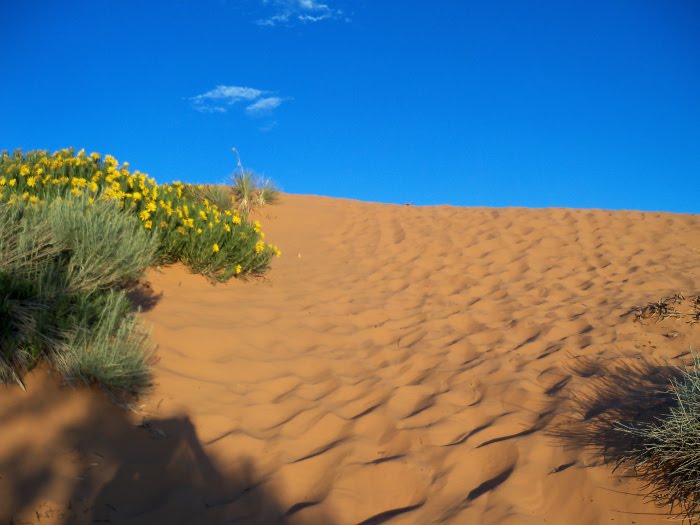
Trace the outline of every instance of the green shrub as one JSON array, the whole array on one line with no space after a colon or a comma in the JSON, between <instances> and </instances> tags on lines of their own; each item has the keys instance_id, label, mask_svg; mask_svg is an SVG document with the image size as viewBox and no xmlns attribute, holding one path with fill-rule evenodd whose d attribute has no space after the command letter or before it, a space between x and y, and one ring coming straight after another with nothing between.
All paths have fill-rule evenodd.
<instances>
[{"instance_id":1,"label":"green shrub","mask_svg":"<svg viewBox=\"0 0 700 525\"><path fill-rule=\"evenodd\" d=\"M107 389L132 392L141 392L148 386L148 373L145 366L151 348L135 327L135 320L129 312L130 306L122 289L130 279L137 277L154 257L157 241L141 228L137 218L122 211L115 203L99 201L91 204L81 197L56 200L43 207L19 204L14 206L0 205L0 379L21 383L22 374L35 365L40 358L47 356L67 381L96 381ZM111 236L99 236L98 232L109 232Z\"/></svg>"},{"instance_id":2,"label":"green shrub","mask_svg":"<svg viewBox=\"0 0 700 525\"><path fill-rule=\"evenodd\" d=\"M237 169L232 178L232 189L237 209L242 213L247 214L251 212L254 207L262 207L268 204L274 203L278 200L279 192L269 179L260 178L255 176L252 171L245 170L243 166L238 152L236 148L231 148L237 158Z\"/></svg>"},{"instance_id":3,"label":"green shrub","mask_svg":"<svg viewBox=\"0 0 700 525\"><path fill-rule=\"evenodd\" d=\"M89 205L84 198L53 200L49 206L36 210L46 221L58 243L70 252L67 262L68 287L71 291L88 293L123 286L140 278L147 267L153 263L159 246L158 239L145 230L138 219L132 214L125 213L115 202L102 200Z\"/></svg>"},{"instance_id":4,"label":"green shrub","mask_svg":"<svg viewBox=\"0 0 700 525\"><path fill-rule=\"evenodd\" d=\"M246 214L253 210L256 207L262 207L268 204L274 203L278 200L279 192L268 179L256 178L251 171L240 171L234 175L232 181L235 204L238 210Z\"/></svg>"},{"instance_id":5,"label":"green shrub","mask_svg":"<svg viewBox=\"0 0 700 525\"><path fill-rule=\"evenodd\" d=\"M692 367L682 371L680 378L672 381L670 394L673 403L668 410L651 422L637 422L617 425L616 431L630 438L630 445L617 460L618 466L630 465L633 469L646 483L651 492L650 496L660 506L670 505L678 509L677 514L691 521L700 518L700 358L695 357Z\"/></svg>"},{"instance_id":6,"label":"green shrub","mask_svg":"<svg viewBox=\"0 0 700 525\"><path fill-rule=\"evenodd\" d=\"M61 351L53 352L52 359L56 367L68 381L86 384L95 383L110 391L120 393L140 394L147 390L151 383L151 375L147 362L154 350L148 334L133 315L127 313L130 305L124 293L109 291L99 309L95 310L96 320L82 319L82 326L75 327Z\"/></svg>"},{"instance_id":7,"label":"green shrub","mask_svg":"<svg viewBox=\"0 0 700 525\"><path fill-rule=\"evenodd\" d=\"M157 252L157 262L197 262L191 270L203 272L213 279L222 280L234 275L260 273L268 269L271 258L280 252L275 246L264 243L262 232L237 211L231 211L231 197L225 188L186 185L178 182L158 186L153 179L138 171L130 172L127 164L119 165L115 158L94 153L89 156L82 150L76 154L71 148L51 154L41 151L25 153L18 150L11 155L4 151L0 156L0 201L14 206L20 204L41 207L52 201L65 197L84 198L90 203L106 200L111 201L140 219L142 228L157 235L160 241ZM197 240L192 245L186 246L193 239Z\"/></svg>"},{"instance_id":8,"label":"green shrub","mask_svg":"<svg viewBox=\"0 0 700 525\"><path fill-rule=\"evenodd\" d=\"M33 219L20 220L23 211L0 205L0 380L20 382L21 373L32 367L45 347L51 346L60 340L60 334L50 319L52 315L51 305L47 299L61 294L64 276L57 264L62 251L47 224Z\"/></svg>"},{"instance_id":9,"label":"green shrub","mask_svg":"<svg viewBox=\"0 0 700 525\"><path fill-rule=\"evenodd\" d=\"M147 363L153 351L148 336L132 314L125 290L138 279L149 265L182 261L194 271L224 282L233 276L265 272L278 249L265 241L258 222L251 222L232 206L232 190L214 186L191 186L177 182L160 186L139 171L130 172L127 164L119 165L115 158L66 149L50 154L44 151L0 153L0 380L22 383L21 375L44 357L69 382L96 383L113 392L141 393L151 384Z\"/></svg>"}]
</instances>

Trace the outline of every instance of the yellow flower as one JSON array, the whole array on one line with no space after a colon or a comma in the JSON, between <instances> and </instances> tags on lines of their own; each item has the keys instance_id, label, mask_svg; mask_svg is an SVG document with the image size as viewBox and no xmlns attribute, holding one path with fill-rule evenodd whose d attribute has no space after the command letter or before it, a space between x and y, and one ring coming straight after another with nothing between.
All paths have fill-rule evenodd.
<instances>
[{"instance_id":1,"label":"yellow flower","mask_svg":"<svg viewBox=\"0 0 700 525\"><path fill-rule=\"evenodd\" d=\"M242 271L242 267L239 263L236 267L236 275L240 274Z\"/></svg>"},{"instance_id":2,"label":"yellow flower","mask_svg":"<svg viewBox=\"0 0 700 525\"><path fill-rule=\"evenodd\" d=\"M150 217L150 213L148 210L144 210L140 212L138 216L139 216L140 220L144 221L148 221L148 220Z\"/></svg>"},{"instance_id":3,"label":"yellow flower","mask_svg":"<svg viewBox=\"0 0 700 525\"><path fill-rule=\"evenodd\" d=\"M200 228L199 227L196 231L198 235L201 234L202 234L202 229Z\"/></svg>"},{"instance_id":4,"label":"yellow flower","mask_svg":"<svg viewBox=\"0 0 700 525\"><path fill-rule=\"evenodd\" d=\"M6 183L6 177L1 177L0 180L0 186L4 186Z\"/></svg>"},{"instance_id":5,"label":"yellow flower","mask_svg":"<svg viewBox=\"0 0 700 525\"><path fill-rule=\"evenodd\" d=\"M159 226L160 226L161 229L167 229L168 227L168 223L165 221L161 221Z\"/></svg>"},{"instance_id":6,"label":"yellow flower","mask_svg":"<svg viewBox=\"0 0 700 525\"><path fill-rule=\"evenodd\" d=\"M30 168L25 165L23 165L20 169L20 174L21 176L25 176L29 174L30 172Z\"/></svg>"},{"instance_id":7,"label":"yellow flower","mask_svg":"<svg viewBox=\"0 0 700 525\"><path fill-rule=\"evenodd\" d=\"M36 184L36 177L34 176L29 176L27 180L27 186L30 187L34 187Z\"/></svg>"},{"instance_id":8,"label":"yellow flower","mask_svg":"<svg viewBox=\"0 0 700 525\"><path fill-rule=\"evenodd\" d=\"M199 216L205 221L207 221L207 215L204 211L200 210L199 212Z\"/></svg>"},{"instance_id":9,"label":"yellow flower","mask_svg":"<svg viewBox=\"0 0 700 525\"><path fill-rule=\"evenodd\" d=\"M94 193L95 192L98 190L98 185L95 181L91 181L93 182L90 182L89 187L90 191Z\"/></svg>"},{"instance_id":10,"label":"yellow flower","mask_svg":"<svg viewBox=\"0 0 700 525\"><path fill-rule=\"evenodd\" d=\"M238 225L242 224L241 223L241 217L238 215L234 215L234 216L232 219L232 223Z\"/></svg>"},{"instance_id":11,"label":"yellow flower","mask_svg":"<svg viewBox=\"0 0 700 525\"><path fill-rule=\"evenodd\" d=\"M34 195L33 195L29 198L29 202L33 204L34 204L38 201L38 197Z\"/></svg>"},{"instance_id":12,"label":"yellow flower","mask_svg":"<svg viewBox=\"0 0 700 525\"><path fill-rule=\"evenodd\" d=\"M231 232L231 227L227 224L225 224L224 227L227 232Z\"/></svg>"},{"instance_id":13,"label":"yellow flower","mask_svg":"<svg viewBox=\"0 0 700 525\"><path fill-rule=\"evenodd\" d=\"M265 248L265 243L262 241L258 241L255 246L255 253L258 254L262 252Z\"/></svg>"},{"instance_id":14,"label":"yellow flower","mask_svg":"<svg viewBox=\"0 0 700 525\"><path fill-rule=\"evenodd\" d=\"M149 229L153 228L152 227L152 221L148 220L149 221L145 221L144 226L144 228Z\"/></svg>"},{"instance_id":15,"label":"yellow flower","mask_svg":"<svg viewBox=\"0 0 700 525\"><path fill-rule=\"evenodd\" d=\"M74 188L71 190L71 194L77 197L82 195L84 193L78 188Z\"/></svg>"},{"instance_id":16,"label":"yellow flower","mask_svg":"<svg viewBox=\"0 0 700 525\"><path fill-rule=\"evenodd\" d=\"M157 206L155 202L154 201L150 201L146 206L146 208L145 209L151 212L155 212L157 210Z\"/></svg>"},{"instance_id":17,"label":"yellow flower","mask_svg":"<svg viewBox=\"0 0 700 525\"><path fill-rule=\"evenodd\" d=\"M212 247L213 254L219 252L220 249L218 244L216 243L214 243Z\"/></svg>"},{"instance_id":18,"label":"yellow flower","mask_svg":"<svg viewBox=\"0 0 700 525\"><path fill-rule=\"evenodd\" d=\"M14 187L16 185L17 181L14 177L13 179L10 179L9 184L9 186Z\"/></svg>"},{"instance_id":19,"label":"yellow flower","mask_svg":"<svg viewBox=\"0 0 700 525\"><path fill-rule=\"evenodd\" d=\"M256 220L254 223L254 231L257 233L259 233L261 228L260 222Z\"/></svg>"},{"instance_id":20,"label":"yellow flower","mask_svg":"<svg viewBox=\"0 0 700 525\"><path fill-rule=\"evenodd\" d=\"M93 205L94 203L94 199L93 197L89 197L88 200L88 205Z\"/></svg>"},{"instance_id":21,"label":"yellow flower","mask_svg":"<svg viewBox=\"0 0 700 525\"><path fill-rule=\"evenodd\" d=\"M92 152L90 156L93 161L97 161L100 160L100 154L95 152Z\"/></svg>"}]
</instances>

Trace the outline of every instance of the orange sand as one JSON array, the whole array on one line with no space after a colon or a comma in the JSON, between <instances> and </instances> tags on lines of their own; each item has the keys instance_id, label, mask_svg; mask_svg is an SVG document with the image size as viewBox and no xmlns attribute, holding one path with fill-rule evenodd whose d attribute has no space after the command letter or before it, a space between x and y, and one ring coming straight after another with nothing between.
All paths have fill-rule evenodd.
<instances>
[{"instance_id":1,"label":"orange sand","mask_svg":"<svg viewBox=\"0 0 700 525\"><path fill-rule=\"evenodd\" d=\"M264 279L214 286L178 266L148 272L156 299L142 315L159 347L154 391L130 412L115 406L97 391L60 388L40 370L27 376L27 392L7 386L0 400L0 523L246 524L251 523L329 524L640 524L663 523L666 515L642 498L642 484L605 464L600 454L583 447L596 441L585 427L568 439L555 435L558 421L574 415L569 400L579 392L595 398L597 384L611 369L686 355L699 345L700 329L678 321L641 325L624 314L632 307L677 291L700 292L700 217L687 215L554 209L542 210L391 206L317 197L284 195L282 203L258 213L268 238L284 252Z\"/></svg>"}]
</instances>

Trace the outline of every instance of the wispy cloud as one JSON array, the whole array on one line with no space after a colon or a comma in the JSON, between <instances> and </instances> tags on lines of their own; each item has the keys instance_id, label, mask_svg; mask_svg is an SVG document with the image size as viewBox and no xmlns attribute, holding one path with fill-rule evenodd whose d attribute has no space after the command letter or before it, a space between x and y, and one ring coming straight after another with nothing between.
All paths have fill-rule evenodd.
<instances>
[{"instance_id":1,"label":"wispy cloud","mask_svg":"<svg viewBox=\"0 0 700 525\"><path fill-rule=\"evenodd\" d=\"M205 93L190 98L194 108L198 111L206 113L225 113L228 107L232 106L241 101L251 101L263 96L265 92L257 89L238 86L234 86L218 85L213 89Z\"/></svg>"},{"instance_id":2,"label":"wispy cloud","mask_svg":"<svg viewBox=\"0 0 700 525\"><path fill-rule=\"evenodd\" d=\"M189 98L193 108L197 111L202 113L219 114L226 113L234 107L244 105L246 114L252 117L262 117L272 115L273 111L288 99L273 95L268 91L248 87L225 85L218 85L213 89L204 93Z\"/></svg>"},{"instance_id":3,"label":"wispy cloud","mask_svg":"<svg viewBox=\"0 0 700 525\"><path fill-rule=\"evenodd\" d=\"M298 23L315 23L326 20L344 20L348 21L349 19L341 9L331 6L326 3L322 3L316 0L262 0L263 5L268 6L272 13L267 17L255 21L258 25L271 27L279 25L292 25Z\"/></svg>"},{"instance_id":4,"label":"wispy cloud","mask_svg":"<svg viewBox=\"0 0 700 525\"><path fill-rule=\"evenodd\" d=\"M265 97L267 98L262 98L251 104L246 107L246 112L250 115L256 116L265 114L269 114L273 110L281 105L283 101L283 99L279 97Z\"/></svg>"}]
</instances>

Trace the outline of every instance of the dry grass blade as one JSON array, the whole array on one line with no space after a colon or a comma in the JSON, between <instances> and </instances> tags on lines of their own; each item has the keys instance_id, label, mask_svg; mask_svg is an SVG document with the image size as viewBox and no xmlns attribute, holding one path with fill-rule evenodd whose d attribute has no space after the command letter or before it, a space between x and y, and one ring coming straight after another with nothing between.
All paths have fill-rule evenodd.
<instances>
[{"instance_id":1,"label":"dry grass blade","mask_svg":"<svg viewBox=\"0 0 700 525\"><path fill-rule=\"evenodd\" d=\"M635 307L631 310L634 315L634 320L640 322L647 319L655 319L659 322L669 318L689 318L690 323L700 322L700 295L687 297L680 293L676 293L668 297L662 298L655 302L651 302L644 306ZM690 303L691 311L683 311L679 309Z\"/></svg>"}]
</instances>

